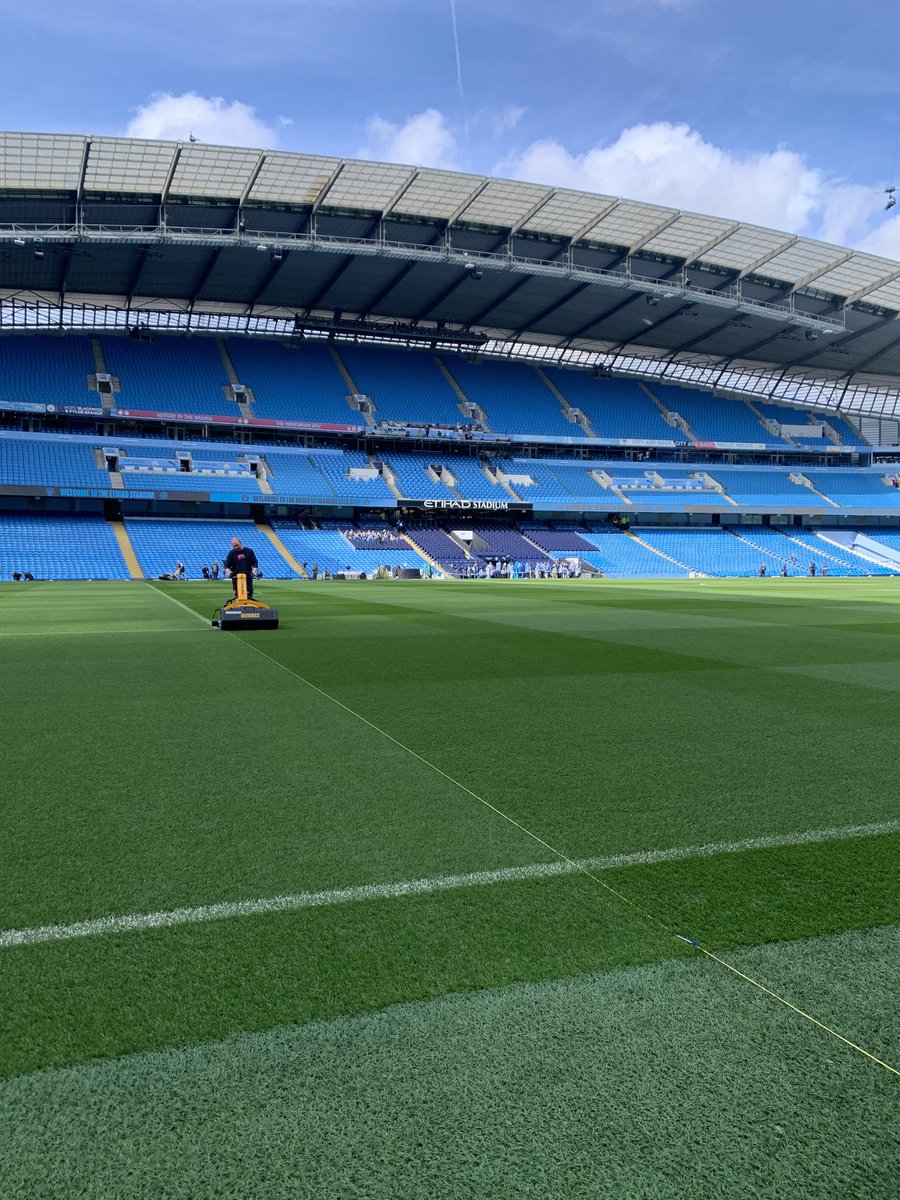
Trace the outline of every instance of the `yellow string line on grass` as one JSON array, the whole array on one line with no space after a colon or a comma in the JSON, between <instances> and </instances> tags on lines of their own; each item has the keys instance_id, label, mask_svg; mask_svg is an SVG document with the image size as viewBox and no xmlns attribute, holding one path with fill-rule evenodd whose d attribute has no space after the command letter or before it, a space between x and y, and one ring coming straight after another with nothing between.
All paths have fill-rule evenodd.
<instances>
[{"instance_id":1,"label":"yellow string line on grass","mask_svg":"<svg viewBox=\"0 0 900 1200\"><path fill-rule=\"evenodd\" d=\"M762 993L820 1029L896 1077L900 1078L900 1070L855 1043L830 1026L701 945L697 941L672 932L671 928L655 915L647 912L631 897L608 884L597 875L529 829L507 813L482 797L438 766L358 712L245 639L238 639L246 646L361 722L458 788L516 828L561 860L573 867L574 873L583 875L634 909L646 920L661 928L670 936L689 945L714 962L757 989ZM154 587L156 591L188 611L195 612L174 598Z\"/></svg>"}]
</instances>

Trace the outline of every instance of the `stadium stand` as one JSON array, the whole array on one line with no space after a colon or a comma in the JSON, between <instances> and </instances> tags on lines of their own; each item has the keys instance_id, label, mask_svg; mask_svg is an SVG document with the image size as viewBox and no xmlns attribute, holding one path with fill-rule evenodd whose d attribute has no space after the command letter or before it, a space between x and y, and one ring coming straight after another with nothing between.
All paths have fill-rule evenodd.
<instances>
[{"instance_id":1,"label":"stadium stand","mask_svg":"<svg viewBox=\"0 0 900 1200\"><path fill-rule=\"evenodd\" d=\"M120 454L119 463L124 485L129 488L146 488L169 491L210 491L240 495L248 494L255 497L262 496L257 479L246 463L240 463L235 460L222 460L204 459L192 454L191 471L182 471L176 459L152 458L136 455L128 451Z\"/></svg>"},{"instance_id":2,"label":"stadium stand","mask_svg":"<svg viewBox=\"0 0 900 1200\"><path fill-rule=\"evenodd\" d=\"M791 541L804 548L807 553L796 550L799 559L807 564L811 557L820 562L825 558L829 564L829 574L840 575L881 575L894 573L889 569L883 568L858 554L848 547L840 547L820 536L817 532L792 528L788 535ZM838 567L846 568L839 571Z\"/></svg>"},{"instance_id":3,"label":"stadium stand","mask_svg":"<svg viewBox=\"0 0 900 1200\"><path fill-rule=\"evenodd\" d=\"M530 562L546 561L549 556L542 552L540 548L518 531L501 527L475 527L472 532L475 536L473 540L473 549L478 556L484 558L494 558L499 557Z\"/></svg>"},{"instance_id":4,"label":"stadium stand","mask_svg":"<svg viewBox=\"0 0 900 1200\"><path fill-rule=\"evenodd\" d=\"M141 567L147 577L154 578L173 571L177 560L183 562L188 578L198 579L202 577L202 566L217 561L222 562L229 550L231 537L238 536L255 551L264 576L274 578L294 578L298 577L265 536L250 521L216 521L210 520L135 518L128 517L125 522L132 545Z\"/></svg>"},{"instance_id":5,"label":"stadium stand","mask_svg":"<svg viewBox=\"0 0 900 1200\"><path fill-rule=\"evenodd\" d=\"M287 522L274 522L278 534L284 544L299 562L308 564L309 568L316 564L321 572L331 573L360 572L370 575L382 566L418 568L424 571L429 565L426 559L410 546L405 544L403 550L378 547L374 549L358 549L343 533L336 530L302 530Z\"/></svg>"},{"instance_id":6,"label":"stadium stand","mask_svg":"<svg viewBox=\"0 0 900 1200\"><path fill-rule=\"evenodd\" d=\"M780 504L791 508L815 505L817 501L814 494L800 484L792 483L789 478L789 471L785 469L746 467L715 467L708 468L711 477L725 488L726 494L739 504L770 508L775 512Z\"/></svg>"},{"instance_id":7,"label":"stadium stand","mask_svg":"<svg viewBox=\"0 0 900 1200\"><path fill-rule=\"evenodd\" d=\"M396 454L392 453L388 461L388 465L394 476L396 485L404 497L419 499L454 499L460 494L454 486L433 478L429 472L439 474L443 466L435 456L426 454ZM456 477L448 474L448 479ZM447 470L452 471L448 465Z\"/></svg>"},{"instance_id":8,"label":"stadium stand","mask_svg":"<svg viewBox=\"0 0 900 1200\"><path fill-rule=\"evenodd\" d=\"M47 487L111 488L109 472L98 467L93 446L85 443L68 440L64 437L23 437L17 438L0 437L0 481L14 485L27 485Z\"/></svg>"},{"instance_id":9,"label":"stadium stand","mask_svg":"<svg viewBox=\"0 0 900 1200\"><path fill-rule=\"evenodd\" d=\"M633 380L617 379L596 379L585 371L568 371L547 366L545 374L573 407L582 411L588 419L595 435L599 438L611 439L626 438L647 438L653 440L685 440L683 433L667 424L660 410L640 384ZM569 434L578 434L578 427L569 425Z\"/></svg>"},{"instance_id":10,"label":"stadium stand","mask_svg":"<svg viewBox=\"0 0 900 1200\"><path fill-rule=\"evenodd\" d=\"M62 405L100 405L99 397L88 389L87 377L95 371L90 342L86 337L57 337L45 335L0 337L0 400L11 402L21 401Z\"/></svg>"},{"instance_id":11,"label":"stadium stand","mask_svg":"<svg viewBox=\"0 0 900 1200\"><path fill-rule=\"evenodd\" d=\"M455 575L461 573L470 561L461 548L444 529L429 527L415 527L408 530L409 539L421 549L424 555L438 563L442 568Z\"/></svg>"},{"instance_id":12,"label":"stadium stand","mask_svg":"<svg viewBox=\"0 0 900 1200\"><path fill-rule=\"evenodd\" d=\"M499 473L518 496L525 502L537 505L542 501L557 502L572 502L575 498L561 483L551 468L543 465L538 460L493 458L488 461L492 470Z\"/></svg>"},{"instance_id":13,"label":"stadium stand","mask_svg":"<svg viewBox=\"0 0 900 1200\"><path fill-rule=\"evenodd\" d=\"M364 420L347 402L348 389L328 347L310 342L287 343L244 338L227 339L226 346L240 382L251 389L254 398L252 408L254 417L362 426Z\"/></svg>"},{"instance_id":14,"label":"stadium stand","mask_svg":"<svg viewBox=\"0 0 900 1200\"><path fill-rule=\"evenodd\" d=\"M523 528L519 530L527 535L528 539L551 556L562 556L576 555L583 551L592 553L595 549L593 544L589 542L578 532L561 529Z\"/></svg>"},{"instance_id":15,"label":"stadium stand","mask_svg":"<svg viewBox=\"0 0 900 1200\"><path fill-rule=\"evenodd\" d=\"M447 357L443 360L469 401L479 405L485 413L488 427L492 432L506 434L526 434L562 437L585 436L582 429L565 418L558 399L530 365L510 362L484 362L476 364L459 357Z\"/></svg>"},{"instance_id":16,"label":"stadium stand","mask_svg":"<svg viewBox=\"0 0 900 1200\"><path fill-rule=\"evenodd\" d=\"M376 420L442 425L454 425L470 423L459 407L459 398L433 358L423 353L391 349L352 346L340 348L341 358L360 392L369 396L374 403Z\"/></svg>"},{"instance_id":17,"label":"stadium stand","mask_svg":"<svg viewBox=\"0 0 900 1200\"><path fill-rule=\"evenodd\" d=\"M684 418L695 437L701 441L719 441L786 445L785 440L767 431L749 407L742 402L695 389L653 384L650 390L669 411Z\"/></svg>"},{"instance_id":18,"label":"stadium stand","mask_svg":"<svg viewBox=\"0 0 900 1200\"><path fill-rule=\"evenodd\" d=\"M311 459L308 454L271 451L267 451L265 457L267 463L271 470L270 483L274 492L333 503L337 494L335 489L316 464L319 458Z\"/></svg>"},{"instance_id":19,"label":"stadium stand","mask_svg":"<svg viewBox=\"0 0 900 1200\"><path fill-rule=\"evenodd\" d=\"M612 578L650 578L685 577L688 573L685 567L672 562L644 546L636 538L617 530L601 528L584 533L585 539L597 548L595 552L584 553L579 556ZM561 553L555 557L564 557Z\"/></svg>"},{"instance_id":20,"label":"stadium stand","mask_svg":"<svg viewBox=\"0 0 900 1200\"><path fill-rule=\"evenodd\" d=\"M309 452L309 460L324 476L338 498L356 501L363 504L377 504L383 501L393 504L395 498L383 477L372 464L365 452L352 450L317 450Z\"/></svg>"},{"instance_id":21,"label":"stadium stand","mask_svg":"<svg viewBox=\"0 0 900 1200\"><path fill-rule=\"evenodd\" d=\"M241 416L236 403L224 395L228 382L215 340L208 338L159 337L150 342L104 337L102 345L108 371L120 380L121 390L116 399L119 407L147 411L159 410L190 414L230 416L236 420Z\"/></svg>"},{"instance_id":22,"label":"stadium stand","mask_svg":"<svg viewBox=\"0 0 900 1200\"><path fill-rule=\"evenodd\" d=\"M772 565L757 548L734 536L724 528L706 528L692 529L639 527L637 532L641 539L656 549L688 565L695 571L712 576L747 577L757 575L762 561L771 569Z\"/></svg>"},{"instance_id":23,"label":"stadium stand","mask_svg":"<svg viewBox=\"0 0 900 1200\"><path fill-rule=\"evenodd\" d=\"M128 579L129 573L111 525L100 516L67 514L52 515L31 514L0 514L0 578L8 580L14 572L29 571L37 579Z\"/></svg>"},{"instance_id":24,"label":"stadium stand","mask_svg":"<svg viewBox=\"0 0 900 1200\"><path fill-rule=\"evenodd\" d=\"M804 474L817 490L845 508L878 509L900 509L900 490L885 482L883 472L835 468L828 470L803 470Z\"/></svg>"}]
</instances>

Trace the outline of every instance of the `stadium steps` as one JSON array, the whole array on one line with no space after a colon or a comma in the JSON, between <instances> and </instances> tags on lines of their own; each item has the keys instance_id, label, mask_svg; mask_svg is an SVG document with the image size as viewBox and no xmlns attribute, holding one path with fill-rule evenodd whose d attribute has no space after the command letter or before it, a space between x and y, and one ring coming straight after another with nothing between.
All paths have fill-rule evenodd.
<instances>
[{"instance_id":1,"label":"stadium steps","mask_svg":"<svg viewBox=\"0 0 900 1200\"><path fill-rule=\"evenodd\" d=\"M633 506L633 501L619 488L613 484L611 476L604 470L593 469L588 473L600 487L611 492L617 496L623 504Z\"/></svg>"},{"instance_id":2,"label":"stadium steps","mask_svg":"<svg viewBox=\"0 0 900 1200\"><path fill-rule=\"evenodd\" d=\"M759 422L764 432L773 437L779 437L793 446L797 444L787 435L776 430L777 422L767 416L748 399L742 397L742 402L753 414Z\"/></svg>"},{"instance_id":3,"label":"stadium steps","mask_svg":"<svg viewBox=\"0 0 900 1200\"><path fill-rule=\"evenodd\" d=\"M788 560L753 541L749 538L737 533L732 528L721 527L730 535L750 546L759 553L772 558L780 564L787 562Z\"/></svg>"},{"instance_id":4,"label":"stadium steps","mask_svg":"<svg viewBox=\"0 0 900 1200\"><path fill-rule=\"evenodd\" d=\"M109 523L114 534L131 579L136 580L142 580L146 577L140 565L125 524L121 519L111 519Z\"/></svg>"},{"instance_id":5,"label":"stadium steps","mask_svg":"<svg viewBox=\"0 0 900 1200\"><path fill-rule=\"evenodd\" d=\"M596 435L586 414L572 406L568 400L549 378L540 366L536 366L535 370L538 376L560 403L563 414L567 420L581 428L588 437L596 438ZM572 414L579 413L577 417Z\"/></svg>"},{"instance_id":6,"label":"stadium steps","mask_svg":"<svg viewBox=\"0 0 900 1200\"><path fill-rule=\"evenodd\" d=\"M370 411L361 412L353 408L351 396L363 394L348 370L336 347L328 346L329 352L348 390L347 403L357 417L362 415L368 425L374 427L376 423L375 419Z\"/></svg>"},{"instance_id":7,"label":"stadium steps","mask_svg":"<svg viewBox=\"0 0 900 1200\"><path fill-rule=\"evenodd\" d=\"M494 474L489 464L485 459L482 464L482 470L486 477L492 484L501 486L508 495L517 503L521 503L522 499L507 481L498 468Z\"/></svg>"},{"instance_id":8,"label":"stadium steps","mask_svg":"<svg viewBox=\"0 0 900 1200\"><path fill-rule=\"evenodd\" d=\"M795 484L806 487L816 495L822 499L828 504L837 509L841 509L841 505L833 500L824 493L818 490L806 476L799 473L792 473L789 476L790 481Z\"/></svg>"},{"instance_id":9,"label":"stadium steps","mask_svg":"<svg viewBox=\"0 0 900 1200\"><path fill-rule=\"evenodd\" d=\"M832 540L818 531L813 531L818 540L835 548L842 551L845 556L844 560L816 547L818 554L833 561L839 565L846 566L848 561L858 557L865 564L883 567L887 565L884 561L879 562L874 557L870 557L855 546L851 547L842 545ZM798 541L798 545L802 546L805 551L809 552L810 547ZM792 541L796 540L788 533L783 534Z\"/></svg>"},{"instance_id":10,"label":"stadium steps","mask_svg":"<svg viewBox=\"0 0 900 1200\"><path fill-rule=\"evenodd\" d=\"M302 578L309 578L308 573L296 559L280 538L277 533L267 522L255 522L256 529L268 539L284 562Z\"/></svg>"},{"instance_id":11,"label":"stadium steps","mask_svg":"<svg viewBox=\"0 0 900 1200\"><path fill-rule=\"evenodd\" d=\"M642 381L638 381L639 386L659 410L665 423L671 428L678 428L695 446L699 441L692 431L687 421L682 417L674 414L658 399L649 386Z\"/></svg>"},{"instance_id":12,"label":"stadium steps","mask_svg":"<svg viewBox=\"0 0 900 1200\"><path fill-rule=\"evenodd\" d=\"M108 474L112 488L120 490L125 490L124 480L120 471L109 471Z\"/></svg>"},{"instance_id":13,"label":"stadium steps","mask_svg":"<svg viewBox=\"0 0 900 1200\"><path fill-rule=\"evenodd\" d=\"M472 420L472 415L484 433L489 431L486 420L486 415L481 407L469 400L467 396L440 357L436 355L432 359L449 384L458 398L461 415L467 420Z\"/></svg>"},{"instance_id":14,"label":"stadium steps","mask_svg":"<svg viewBox=\"0 0 900 1200\"><path fill-rule=\"evenodd\" d=\"M96 393L99 398L102 407L106 410L110 410L117 406L113 394L120 391L120 384L118 378L112 380L112 393L108 394L100 393L96 375L108 373L106 362L101 340L97 338L90 338L90 345L94 366L94 374L86 376L88 389Z\"/></svg>"},{"instance_id":15,"label":"stadium steps","mask_svg":"<svg viewBox=\"0 0 900 1200\"><path fill-rule=\"evenodd\" d=\"M727 503L733 506L738 506L738 503L728 495L723 484L719 482L711 475L707 472L697 472L697 477L700 477L710 490L717 492Z\"/></svg>"},{"instance_id":16,"label":"stadium steps","mask_svg":"<svg viewBox=\"0 0 900 1200\"><path fill-rule=\"evenodd\" d=\"M396 477L390 465L383 459L377 460L371 455L368 462L374 466L375 461L381 461L382 465L381 476L388 488L398 500L404 500L405 498L396 481Z\"/></svg>"},{"instance_id":17,"label":"stadium steps","mask_svg":"<svg viewBox=\"0 0 900 1200\"><path fill-rule=\"evenodd\" d=\"M654 554L682 568L689 573L693 572L697 574L703 574L692 567L660 550L642 539L630 530L621 530L624 534Z\"/></svg>"},{"instance_id":18,"label":"stadium steps","mask_svg":"<svg viewBox=\"0 0 900 1200\"><path fill-rule=\"evenodd\" d=\"M252 390L242 383L235 368L224 339L216 338L216 345L222 365L229 383L223 390L226 400L236 403L242 417L249 418L254 415L252 405L255 399ZM241 386L245 387L247 398L247 402L236 400L232 387Z\"/></svg>"},{"instance_id":19,"label":"stadium steps","mask_svg":"<svg viewBox=\"0 0 900 1200\"><path fill-rule=\"evenodd\" d=\"M401 533L400 536L403 541L408 544L413 551L422 557L436 570L442 575L446 574L444 568L424 549L415 542L411 536L405 533Z\"/></svg>"}]
</instances>

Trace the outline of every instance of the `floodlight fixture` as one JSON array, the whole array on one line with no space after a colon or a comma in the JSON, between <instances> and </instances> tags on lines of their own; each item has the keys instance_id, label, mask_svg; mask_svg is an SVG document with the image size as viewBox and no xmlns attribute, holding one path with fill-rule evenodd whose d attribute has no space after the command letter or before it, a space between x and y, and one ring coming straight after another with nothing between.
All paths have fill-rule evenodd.
<instances>
[{"instance_id":1,"label":"floodlight fixture","mask_svg":"<svg viewBox=\"0 0 900 1200\"><path fill-rule=\"evenodd\" d=\"M818 340L818 333L811 329L806 329L804 335L806 340L812 342Z\"/></svg>"},{"instance_id":2,"label":"floodlight fixture","mask_svg":"<svg viewBox=\"0 0 900 1200\"><path fill-rule=\"evenodd\" d=\"M281 262L284 256L283 251L281 247L273 248L271 257L273 262Z\"/></svg>"},{"instance_id":3,"label":"floodlight fixture","mask_svg":"<svg viewBox=\"0 0 900 1200\"><path fill-rule=\"evenodd\" d=\"M42 242L38 238L34 244L33 252L34 254L34 258L39 261L44 259L45 254Z\"/></svg>"},{"instance_id":4,"label":"floodlight fixture","mask_svg":"<svg viewBox=\"0 0 900 1200\"><path fill-rule=\"evenodd\" d=\"M18 237L13 240L13 245L20 247L24 247L26 243L24 238Z\"/></svg>"}]
</instances>

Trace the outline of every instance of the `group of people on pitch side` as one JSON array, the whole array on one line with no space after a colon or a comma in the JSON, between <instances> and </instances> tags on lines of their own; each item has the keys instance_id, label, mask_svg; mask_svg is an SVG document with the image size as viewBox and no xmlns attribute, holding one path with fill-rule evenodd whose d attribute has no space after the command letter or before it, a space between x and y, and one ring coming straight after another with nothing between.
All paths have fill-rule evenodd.
<instances>
[{"instance_id":1,"label":"group of people on pitch side","mask_svg":"<svg viewBox=\"0 0 900 1200\"><path fill-rule=\"evenodd\" d=\"M808 573L810 577L815 577L818 573L824 578L828 576L828 563L823 563L820 569L814 560L809 563ZM788 562L784 561L780 573L781 578L788 578ZM764 563L760 565L758 573L761 578L767 576L767 565ZM796 556L792 555L791 563L796 563Z\"/></svg>"},{"instance_id":2,"label":"group of people on pitch side","mask_svg":"<svg viewBox=\"0 0 900 1200\"><path fill-rule=\"evenodd\" d=\"M255 578L259 578L261 574L256 554L250 547L244 546L238 537L232 537L231 548L222 563L225 577L231 579L233 590L237 595L237 577L242 574L246 576L247 592L249 597L253 597L253 583ZM165 579L187 581L187 576L184 564L179 559L173 571L161 577ZM216 581L219 577L219 564L216 560L211 567L205 564L202 568L203 579Z\"/></svg>"}]
</instances>

